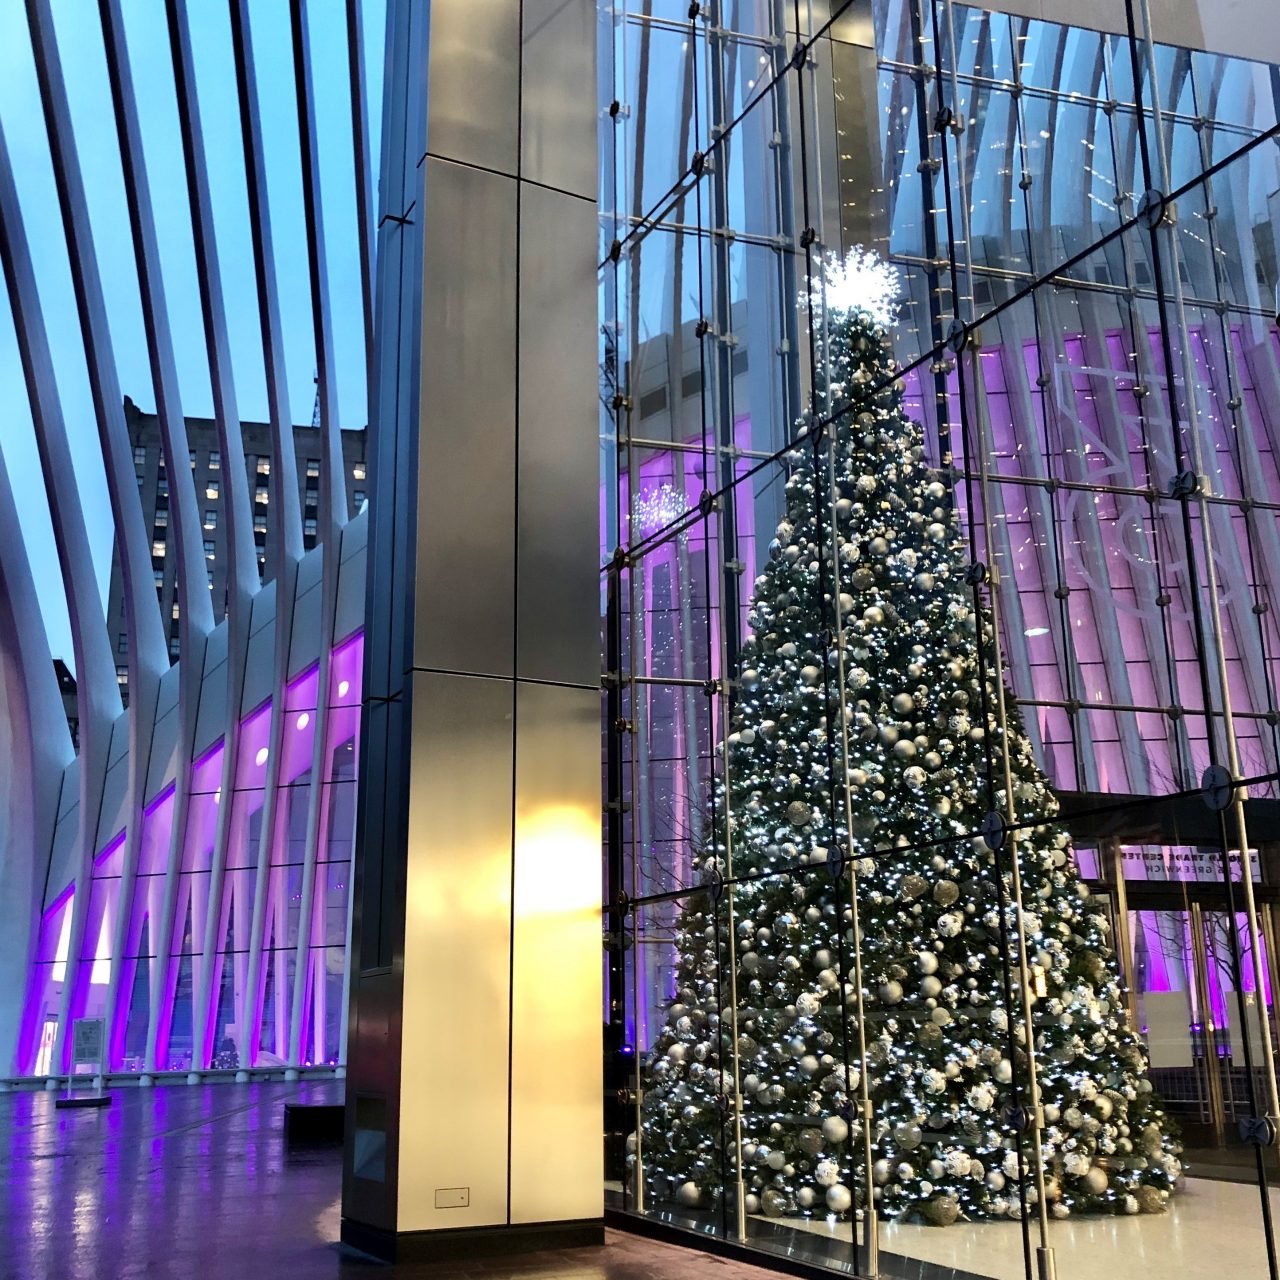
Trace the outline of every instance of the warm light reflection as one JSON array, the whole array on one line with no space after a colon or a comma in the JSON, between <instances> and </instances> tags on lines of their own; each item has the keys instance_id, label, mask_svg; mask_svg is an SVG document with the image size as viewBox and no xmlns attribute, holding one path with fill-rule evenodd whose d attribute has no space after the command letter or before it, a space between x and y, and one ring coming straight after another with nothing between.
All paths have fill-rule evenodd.
<instances>
[{"instance_id":1,"label":"warm light reflection","mask_svg":"<svg viewBox=\"0 0 1280 1280\"><path fill-rule=\"evenodd\" d=\"M587 909L599 913L599 887L595 864L598 860L599 816L581 808L565 805L541 809L517 820L515 840L517 893L515 907L517 917L524 918L544 914L562 917Z\"/></svg>"}]
</instances>

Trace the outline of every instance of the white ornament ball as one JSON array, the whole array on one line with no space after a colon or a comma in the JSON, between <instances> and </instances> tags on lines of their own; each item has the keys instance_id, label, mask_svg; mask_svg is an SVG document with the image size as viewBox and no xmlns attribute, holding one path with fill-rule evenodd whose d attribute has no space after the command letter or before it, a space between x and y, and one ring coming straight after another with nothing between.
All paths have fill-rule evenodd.
<instances>
[{"instance_id":1,"label":"white ornament ball","mask_svg":"<svg viewBox=\"0 0 1280 1280\"><path fill-rule=\"evenodd\" d=\"M938 917L936 924L937 931L943 938L950 938L959 935L963 927L963 919L958 913L946 913Z\"/></svg>"},{"instance_id":2,"label":"white ornament ball","mask_svg":"<svg viewBox=\"0 0 1280 1280\"><path fill-rule=\"evenodd\" d=\"M677 1202L684 1207L695 1207L699 1203L701 1196L700 1190L694 1182L688 1181L681 1185L677 1192Z\"/></svg>"},{"instance_id":3,"label":"white ornament ball","mask_svg":"<svg viewBox=\"0 0 1280 1280\"><path fill-rule=\"evenodd\" d=\"M1105 1192L1109 1184L1109 1178L1107 1172L1099 1166L1093 1165L1083 1177L1083 1184L1086 1191L1094 1195L1100 1195Z\"/></svg>"},{"instance_id":4,"label":"white ornament ball","mask_svg":"<svg viewBox=\"0 0 1280 1280\"><path fill-rule=\"evenodd\" d=\"M929 951L925 951L918 954L917 959L917 966L920 972L927 975L935 973L938 967L939 962L936 954Z\"/></svg>"},{"instance_id":5,"label":"white ornament ball","mask_svg":"<svg viewBox=\"0 0 1280 1280\"><path fill-rule=\"evenodd\" d=\"M803 1209L811 1209L817 1198L814 1190L809 1187L803 1187L797 1192L796 1199L799 1206Z\"/></svg>"},{"instance_id":6,"label":"white ornament ball","mask_svg":"<svg viewBox=\"0 0 1280 1280\"><path fill-rule=\"evenodd\" d=\"M825 1187L832 1187L839 1182L840 1172L839 1165L834 1160L826 1159L818 1162L815 1168L814 1175L819 1185Z\"/></svg>"},{"instance_id":7,"label":"white ornament ball","mask_svg":"<svg viewBox=\"0 0 1280 1280\"><path fill-rule=\"evenodd\" d=\"M826 1193L826 1202L829 1209L834 1213L840 1214L848 1211L852 1203L852 1197L848 1188L842 1185L830 1186Z\"/></svg>"},{"instance_id":8,"label":"white ornament ball","mask_svg":"<svg viewBox=\"0 0 1280 1280\"><path fill-rule=\"evenodd\" d=\"M825 1139L834 1146L846 1142L849 1132L849 1126L842 1116L835 1115L826 1117L822 1124L822 1132Z\"/></svg>"},{"instance_id":9,"label":"white ornament ball","mask_svg":"<svg viewBox=\"0 0 1280 1280\"><path fill-rule=\"evenodd\" d=\"M891 980L882 984L879 989L880 1000L884 1003L889 1005L900 1003L903 997L903 990L901 984L895 980Z\"/></svg>"}]
</instances>

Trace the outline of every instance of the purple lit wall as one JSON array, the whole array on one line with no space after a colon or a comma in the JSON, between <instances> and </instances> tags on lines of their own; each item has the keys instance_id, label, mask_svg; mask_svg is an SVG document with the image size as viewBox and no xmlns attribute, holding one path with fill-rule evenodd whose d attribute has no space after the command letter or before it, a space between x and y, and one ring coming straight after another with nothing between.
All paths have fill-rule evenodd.
<instances>
[{"instance_id":1,"label":"purple lit wall","mask_svg":"<svg viewBox=\"0 0 1280 1280\"><path fill-rule=\"evenodd\" d=\"M285 1065L293 984L303 984L305 1065L338 1063L342 1044L362 668L363 637L357 632L334 649L329 669L327 733L320 779L311 776L319 695L317 664L305 670L285 688L285 732L279 785L283 793L269 837L261 829L271 710L268 700L242 719L233 796L222 795L223 745L220 740L192 765L192 788L177 880L177 905L171 937L157 934L165 894L174 798L172 781L145 807L137 871L128 889L122 879L123 830L110 841L94 861L83 941L77 957L66 953L75 887L69 887L45 910L24 1013L19 1056L21 1071L70 1070L71 1039L64 1036L60 1062L39 1063L46 1025L58 1019L64 984L70 982L71 1018L104 1017L112 966L119 964L120 1011L111 1021L108 1070L142 1072L149 1029L154 1021L160 1070L181 1071ZM314 853L316 880L306 955L298 959L300 885L306 862L306 814L311 787L322 786L320 835ZM202 962L219 807L232 804L213 961L206 972ZM267 860L267 902L260 936L250 936L258 860ZM121 911L129 912L124 955L110 955L113 926ZM261 952L259 990L247 990L250 953ZM240 1062L236 1048L243 1019L249 1019L248 1061ZM208 1028L203 1044L195 1041L200 1023ZM197 1001L212 1015L197 1018ZM158 1006L152 1007L151 991L162 993Z\"/></svg>"}]
</instances>

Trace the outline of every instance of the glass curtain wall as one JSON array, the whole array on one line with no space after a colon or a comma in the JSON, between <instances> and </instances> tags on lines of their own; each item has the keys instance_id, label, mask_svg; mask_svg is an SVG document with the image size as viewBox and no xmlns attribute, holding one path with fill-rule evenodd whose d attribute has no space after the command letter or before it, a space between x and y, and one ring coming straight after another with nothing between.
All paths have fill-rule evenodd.
<instances>
[{"instance_id":1,"label":"glass curtain wall","mask_svg":"<svg viewBox=\"0 0 1280 1280\"><path fill-rule=\"evenodd\" d=\"M1215 47L1212 5L1183 4L1176 26L1139 0L1098 0L1084 27L939 1L621 0L601 6L601 597L604 661L608 1175L616 1209L855 1274L903 1274L923 1260L978 1276L1031 1276L1101 1249L1143 1248L1151 1267L1237 1256L1248 1274L1276 1274L1267 1185L1277 1177L1272 951L1280 896L1276 588L1280 586L1280 333L1280 70ZM1212 1162L1232 1164L1234 1183L1196 1178Z\"/></svg>"}]
</instances>

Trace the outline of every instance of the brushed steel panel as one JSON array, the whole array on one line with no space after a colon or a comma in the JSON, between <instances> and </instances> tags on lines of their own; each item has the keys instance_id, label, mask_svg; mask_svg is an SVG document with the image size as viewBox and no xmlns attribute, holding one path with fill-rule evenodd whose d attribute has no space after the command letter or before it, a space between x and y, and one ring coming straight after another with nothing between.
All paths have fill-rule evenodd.
<instances>
[{"instance_id":1,"label":"brushed steel panel","mask_svg":"<svg viewBox=\"0 0 1280 1280\"><path fill-rule=\"evenodd\" d=\"M597 10L594 0L524 0L521 81L521 177L594 200L597 193L597 107L595 54Z\"/></svg>"},{"instance_id":2,"label":"brushed steel panel","mask_svg":"<svg viewBox=\"0 0 1280 1280\"><path fill-rule=\"evenodd\" d=\"M519 471L518 670L521 677L599 686L599 637L597 387L595 359L595 205L526 183L521 192L520 373L518 467Z\"/></svg>"},{"instance_id":3,"label":"brushed steel panel","mask_svg":"<svg viewBox=\"0 0 1280 1280\"><path fill-rule=\"evenodd\" d=\"M403 981L398 1231L506 1223L509 972L511 887L512 685L507 681L417 672L411 675L413 716L408 826ZM436 1187L471 1187L469 1208L438 1210L433 1206Z\"/></svg>"},{"instance_id":4,"label":"brushed steel panel","mask_svg":"<svg viewBox=\"0 0 1280 1280\"><path fill-rule=\"evenodd\" d=\"M599 1217L603 1210L600 1067L602 1047L601 987L599 694L595 691L519 683L516 695L516 804L513 924L511 1222L559 1221Z\"/></svg>"},{"instance_id":5,"label":"brushed steel panel","mask_svg":"<svg viewBox=\"0 0 1280 1280\"><path fill-rule=\"evenodd\" d=\"M509 676L513 666L511 604L513 585L516 320L516 184L513 179L434 159L427 161L425 243L414 657L414 666Z\"/></svg>"},{"instance_id":6,"label":"brushed steel panel","mask_svg":"<svg viewBox=\"0 0 1280 1280\"><path fill-rule=\"evenodd\" d=\"M431 0L430 17L427 122L427 145L429 154L514 175L518 158L520 0ZM427 244L433 236L428 226Z\"/></svg>"}]
</instances>

